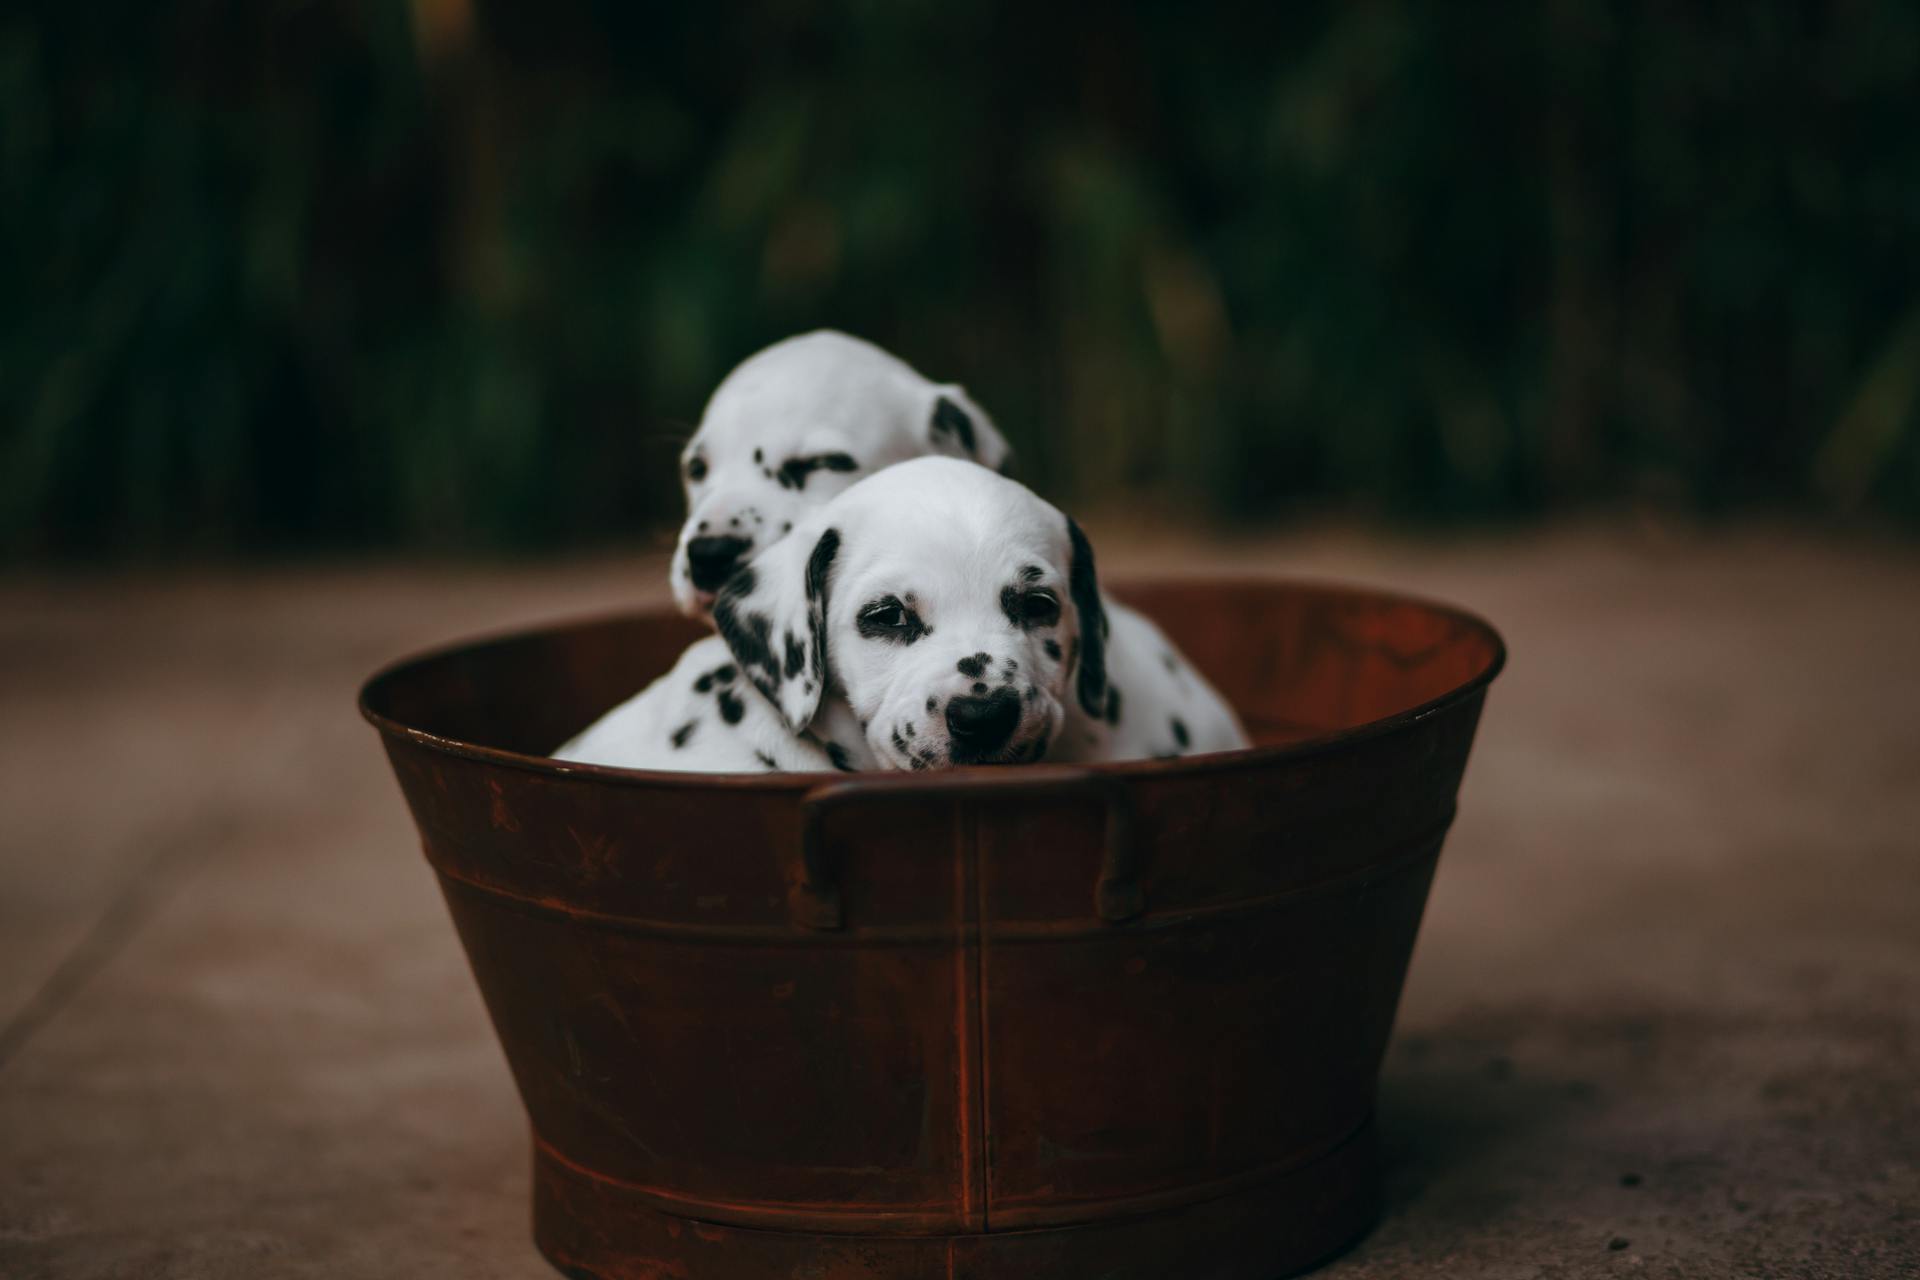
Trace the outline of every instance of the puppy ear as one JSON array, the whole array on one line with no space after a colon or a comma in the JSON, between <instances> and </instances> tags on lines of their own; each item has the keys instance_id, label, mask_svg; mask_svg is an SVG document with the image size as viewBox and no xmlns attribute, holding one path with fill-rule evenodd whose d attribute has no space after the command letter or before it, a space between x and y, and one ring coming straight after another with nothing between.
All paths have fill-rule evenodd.
<instances>
[{"instance_id":1,"label":"puppy ear","mask_svg":"<svg viewBox=\"0 0 1920 1280\"><path fill-rule=\"evenodd\" d=\"M837 529L802 526L737 571L719 591L713 607L714 622L723 640L755 687L774 704L792 732L802 732L818 714L828 680L826 620L829 578L841 543Z\"/></svg>"},{"instance_id":2,"label":"puppy ear","mask_svg":"<svg viewBox=\"0 0 1920 1280\"><path fill-rule=\"evenodd\" d=\"M937 388L929 411L927 427L931 444L936 452L977 462L1006 475L1013 461L1010 447L988 416L956 383Z\"/></svg>"},{"instance_id":3,"label":"puppy ear","mask_svg":"<svg viewBox=\"0 0 1920 1280\"><path fill-rule=\"evenodd\" d=\"M1067 521L1072 556L1069 571L1069 592L1078 616L1078 657L1077 692L1081 707L1091 716L1102 719L1107 711L1108 690L1105 659L1108 623L1099 591L1092 548L1078 524L1068 516Z\"/></svg>"}]
</instances>

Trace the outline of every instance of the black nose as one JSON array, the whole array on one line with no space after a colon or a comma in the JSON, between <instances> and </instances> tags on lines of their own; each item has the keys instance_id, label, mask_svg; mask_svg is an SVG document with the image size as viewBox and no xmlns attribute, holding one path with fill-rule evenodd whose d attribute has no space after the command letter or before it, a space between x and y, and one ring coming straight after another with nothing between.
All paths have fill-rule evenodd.
<instances>
[{"instance_id":1,"label":"black nose","mask_svg":"<svg viewBox=\"0 0 1920 1280\"><path fill-rule=\"evenodd\" d=\"M752 544L746 539L728 536L703 536L691 540L687 545L688 559L692 582L696 588L705 591L714 591L727 580Z\"/></svg>"},{"instance_id":2,"label":"black nose","mask_svg":"<svg viewBox=\"0 0 1920 1280\"><path fill-rule=\"evenodd\" d=\"M1003 689L989 696L960 696L949 699L945 714L956 760L963 757L978 759L1003 747L1011 737L1020 719L1021 710L1018 695Z\"/></svg>"}]
</instances>

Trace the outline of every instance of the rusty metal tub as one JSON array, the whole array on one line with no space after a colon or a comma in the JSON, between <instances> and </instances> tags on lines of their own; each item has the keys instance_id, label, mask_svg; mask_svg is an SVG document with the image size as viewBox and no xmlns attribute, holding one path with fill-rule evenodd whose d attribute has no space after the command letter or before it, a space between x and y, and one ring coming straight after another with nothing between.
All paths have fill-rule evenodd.
<instances>
[{"instance_id":1,"label":"rusty metal tub","mask_svg":"<svg viewBox=\"0 0 1920 1280\"><path fill-rule=\"evenodd\" d=\"M1148 583L1115 592L1153 615L1242 712L1258 748L1180 761L903 775L700 776L560 765L541 754L669 665L697 630L670 614L634 614L475 643L395 665L365 686L361 708L380 732L532 1121L536 1243L563 1272L608 1280L1029 1280L1265 1280L1307 1267L1356 1239L1376 1214L1373 1093L1406 968L1487 686L1504 661L1499 636L1459 611L1396 596L1276 581Z\"/></svg>"}]
</instances>

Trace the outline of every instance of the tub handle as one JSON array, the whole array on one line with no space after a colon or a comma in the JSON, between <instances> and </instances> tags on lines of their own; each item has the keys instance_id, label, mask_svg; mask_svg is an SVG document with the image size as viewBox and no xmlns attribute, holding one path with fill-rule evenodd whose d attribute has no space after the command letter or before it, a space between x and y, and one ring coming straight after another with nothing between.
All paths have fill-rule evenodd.
<instances>
[{"instance_id":1,"label":"tub handle","mask_svg":"<svg viewBox=\"0 0 1920 1280\"><path fill-rule=\"evenodd\" d=\"M1009 777L984 780L976 775L849 779L822 784L808 791L802 799L801 867L790 898L791 919L800 928L835 931L845 924L837 869L827 855L826 818L835 811L873 799L910 797L991 799L1040 791L1063 795L1091 793L1102 800L1105 822L1103 863L1094 894L1096 914L1106 923L1119 924L1141 915L1146 907L1139 877L1138 854L1126 789L1120 779L1088 770L1041 767L1006 771Z\"/></svg>"}]
</instances>

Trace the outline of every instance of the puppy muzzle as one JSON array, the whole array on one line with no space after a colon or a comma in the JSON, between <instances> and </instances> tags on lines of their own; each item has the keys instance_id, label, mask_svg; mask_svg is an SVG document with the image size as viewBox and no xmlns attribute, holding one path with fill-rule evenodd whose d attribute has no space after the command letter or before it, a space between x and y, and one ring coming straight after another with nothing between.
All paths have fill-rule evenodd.
<instances>
[{"instance_id":1,"label":"puppy muzzle","mask_svg":"<svg viewBox=\"0 0 1920 1280\"><path fill-rule=\"evenodd\" d=\"M694 588L710 597L727 581L752 549L753 544L747 539L733 536L702 536L689 540L686 548L689 573Z\"/></svg>"},{"instance_id":2,"label":"puppy muzzle","mask_svg":"<svg viewBox=\"0 0 1920 1280\"><path fill-rule=\"evenodd\" d=\"M958 696L948 701L945 711L950 757L955 764L981 763L1001 760L1023 718L1020 697L1010 689L1003 689L987 696Z\"/></svg>"}]
</instances>

